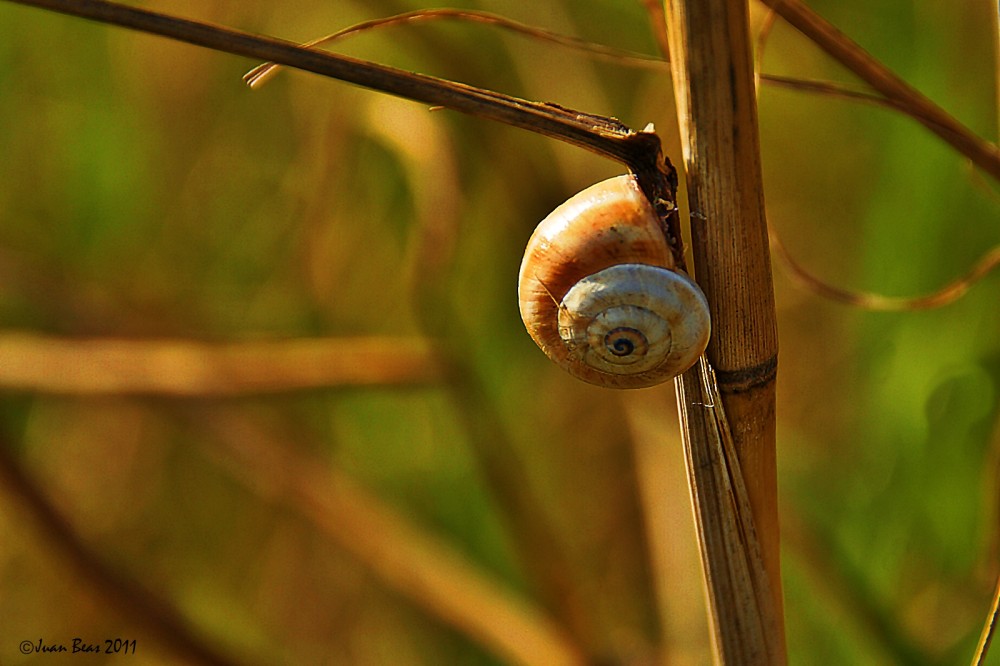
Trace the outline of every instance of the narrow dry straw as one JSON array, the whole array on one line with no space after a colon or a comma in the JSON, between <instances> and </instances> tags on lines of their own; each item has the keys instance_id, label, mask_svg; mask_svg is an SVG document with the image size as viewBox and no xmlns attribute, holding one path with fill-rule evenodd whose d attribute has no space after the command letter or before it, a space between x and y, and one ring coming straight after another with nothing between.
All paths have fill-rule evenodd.
<instances>
[{"instance_id":1,"label":"narrow dry straw","mask_svg":"<svg viewBox=\"0 0 1000 666\"><path fill-rule=\"evenodd\" d=\"M441 8L417 10L362 22L302 44L303 47L313 48L368 31L397 25L444 20L454 20L492 25L539 40L586 52L596 57L646 67L656 67L664 64L660 59L635 52L619 49L534 27L494 14L481 11ZM265 63L254 68L244 76L244 81L254 89L263 84L281 68L274 63Z\"/></svg>"},{"instance_id":2,"label":"narrow dry straw","mask_svg":"<svg viewBox=\"0 0 1000 666\"><path fill-rule=\"evenodd\" d=\"M656 134L633 131L614 119L564 108L558 105L528 101L492 91L357 59L303 47L288 41L249 33L102 0L6 0L13 3L45 8L57 12L158 35L195 45L297 68L412 100L459 111L559 139L624 163L645 181L644 188L653 186L649 181L659 166L660 146ZM646 190L648 197L655 198L660 192Z\"/></svg>"},{"instance_id":3,"label":"narrow dry straw","mask_svg":"<svg viewBox=\"0 0 1000 666\"><path fill-rule=\"evenodd\" d=\"M994 589L990 607L972 662L974 666L984 666L985 662L997 623L1000 616L1000 576L998 576Z\"/></svg>"},{"instance_id":4,"label":"narrow dry straw","mask_svg":"<svg viewBox=\"0 0 1000 666\"><path fill-rule=\"evenodd\" d=\"M278 340L235 343L214 343L172 339L136 340L101 338L78 339L9 332L0 334L0 388L76 395L133 394L187 396L192 397L272 393L341 386L405 386L437 383L443 377L427 342L419 338L373 337Z\"/></svg>"}]
</instances>

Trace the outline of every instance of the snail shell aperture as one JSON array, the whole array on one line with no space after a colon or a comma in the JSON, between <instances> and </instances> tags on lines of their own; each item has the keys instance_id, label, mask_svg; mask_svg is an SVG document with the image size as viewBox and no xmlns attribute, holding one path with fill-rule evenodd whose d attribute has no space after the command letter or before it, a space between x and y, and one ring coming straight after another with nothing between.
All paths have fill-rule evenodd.
<instances>
[{"instance_id":1,"label":"snail shell aperture","mask_svg":"<svg viewBox=\"0 0 1000 666\"><path fill-rule=\"evenodd\" d=\"M573 375L592 384L615 388L636 388L654 385L675 377L693 365L707 345L710 334L709 308L703 292L688 276L676 271L672 253L654 210L632 175L623 175L593 185L561 204L537 226L527 245L519 276L519 305L522 318L531 337L550 358Z\"/></svg>"}]
</instances>

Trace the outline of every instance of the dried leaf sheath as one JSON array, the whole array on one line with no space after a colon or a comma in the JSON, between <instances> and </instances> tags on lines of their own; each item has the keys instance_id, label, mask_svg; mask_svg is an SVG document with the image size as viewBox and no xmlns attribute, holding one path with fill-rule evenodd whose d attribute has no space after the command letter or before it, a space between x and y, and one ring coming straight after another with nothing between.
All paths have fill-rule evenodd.
<instances>
[{"instance_id":1,"label":"dried leaf sheath","mask_svg":"<svg viewBox=\"0 0 1000 666\"><path fill-rule=\"evenodd\" d=\"M705 563L706 585L709 597L710 621L716 640L717 659L725 663L779 663L775 638L778 621L772 603L772 589L761 553L749 501L733 439L724 411L714 374L703 356L696 365L675 381L681 422L687 426L682 431L700 550Z\"/></svg>"}]
</instances>

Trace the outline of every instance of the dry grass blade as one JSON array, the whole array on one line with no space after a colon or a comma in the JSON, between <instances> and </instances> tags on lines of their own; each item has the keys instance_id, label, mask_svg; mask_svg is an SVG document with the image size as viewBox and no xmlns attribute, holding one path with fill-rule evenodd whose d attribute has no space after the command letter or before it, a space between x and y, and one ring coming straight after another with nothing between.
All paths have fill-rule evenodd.
<instances>
[{"instance_id":1,"label":"dry grass blade","mask_svg":"<svg viewBox=\"0 0 1000 666\"><path fill-rule=\"evenodd\" d=\"M368 567L385 585L510 662L530 666L581 666L584 662L577 649L545 615L492 581L446 544L418 530L354 482L325 463L292 451L286 443L238 415L217 409L209 413L196 413L196 421L211 426L221 445L219 454L230 468L256 490L292 508L311 521L324 534Z\"/></svg>"},{"instance_id":2,"label":"dry grass blade","mask_svg":"<svg viewBox=\"0 0 1000 666\"><path fill-rule=\"evenodd\" d=\"M319 46L360 33L397 25L440 20L454 20L492 25L527 36L591 54L598 57L645 67L656 67L665 64L662 59L626 50L620 49L557 33L521 23L489 12L442 8L438 9L425 9L362 22L303 44L306 49ZM280 69L280 65L265 62L244 75L244 81L251 87L258 87L264 83Z\"/></svg>"},{"instance_id":3,"label":"dry grass blade","mask_svg":"<svg viewBox=\"0 0 1000 666\"><path fill-rule=\"evenodd\" d=\"M676 381L678 404L683 420L690 427L684 431L685 450L688 460L689 479L700 547L705 565L711 618L716 641L717 659L726 664L773 664L782 662L777 619L772 601L773 592L761 553L750 504L734 442L724 411L714 375L703 356L698 364Z\"/></svg>"},{"instance_id":4,"label":"dry grass blade","mask_svg":"<svg viewBox=\"0 0 1000 666\"><path fill-rule=\"evenodd\" d=\"M780 15L784 20L804 34L826 52L874 89L967 157L977 166L996 180L1000 180L1000 147L982 139L906 82L831 24L819 16L800 0L761 0L764 4Z\"/></svg>"},{"instance_id":5,"label":"dry grass blade","mask_svg":"<svg viewBox=\"0 0 1000 666\"><path fill-rule=\"evenodd\" d=\"M195 45L265 61L271 61L418 102L451 109L555 138L623 163L636 173L649 199L654 200L661 194L652 181L663 166L659 138L653 132L635 132L615 119L576 111L556 105L520 99L492 91L353 58L301 47L290 42L102 0L93 0L83 3L72 0L6 0L13 3L43 8L65 14L162 36Z\"/></svg>"},{"instance_id":6,"label":"dry grass blade","mask_svg":"<svg viewBox=\"0 0 1000 666\"><path fill-rule=\"evenodd\" d=\"M998 576L994 591L990 609L972 662L974 666L984 666L985 662L1000 613L1000 576Z\"/></svg>"},{"instance_id":7,"label":"dry grass blade","mask_svg":"<svg viewBox=\"0 0 1000 666\"><path fill-rule=\"evenodd\" d=\"M759 81L778 87L819 94L831 97L854 100L885 107L899 111L905 112L906 110L898 101L890 100L868 91L852 88L845 85L827 81L810 80L767 74L758 74Z\"/></svg>"},{"instance_id":8,"label":"dry grass blade","mask_svg":"<svg viewBox=\"0 0 1000 666\"><path fill-rule=\"evenodd\" d=\"M0 384L2 388L64 394L153 394L183 396L211 396L285 392L326 387L418 385L438 382L440 371L425 341L414 338L335 338L212 344L177 340L164 340L68 339L16 333L0 334Z\"/></svg>"},{"instance_id":9,"label":"dry grass blade","mask_svg":"<svg viewBox=\"0 0 1000 666\"><path fill-rule=\"evenodd\" d=\"M975 283L983 278L1000 265L1000 246L994 247L980 258L968 272L934 291L925 295L910 297L891 297L868 292L847 290L827 283L809 272L794 259L773 228L769 228L770 242L776 256L788 270L791 278L805 289L830 299L874 311L905 311L936 308L947 305L961 298Z\"/></svg>"}]
</instances>

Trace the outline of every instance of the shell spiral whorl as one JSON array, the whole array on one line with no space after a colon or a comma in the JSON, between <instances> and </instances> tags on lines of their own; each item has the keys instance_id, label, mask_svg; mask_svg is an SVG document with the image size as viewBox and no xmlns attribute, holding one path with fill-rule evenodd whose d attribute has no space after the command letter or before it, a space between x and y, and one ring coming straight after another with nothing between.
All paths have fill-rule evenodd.
<instances>
[{"instance_id":1,"label":"shell spiral whorl","mask_svg":"<svg viewBox=\"0 0 1000 666\"><path fill-rule=\"evenodd\" d=\"M519 303L522 319L531 337L550 358L573 375L592 384L615 388L638 388L662 383L689 368L705 349L711 331L708 304L699 287L685 275L674 270L673 257L654 210L632 175L623 175L593 185L559 206L539 224L527 245L519 276Z\"/></svg>"}]
</instances>

